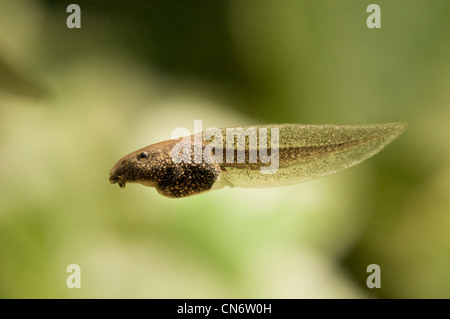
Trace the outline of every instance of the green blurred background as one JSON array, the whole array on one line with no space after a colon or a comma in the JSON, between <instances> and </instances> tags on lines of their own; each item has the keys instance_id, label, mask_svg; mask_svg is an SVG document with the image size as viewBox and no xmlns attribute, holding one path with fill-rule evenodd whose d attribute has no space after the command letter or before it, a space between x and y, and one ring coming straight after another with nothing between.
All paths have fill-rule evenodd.
<instances>
[{"instance_id":1,"label":"green blurred background","mask_svg":"<svg viewBox=\"0 0 450 319\"><path fill-rule=\"evenodd\" d=\"M68 29L66 7L74 1L40 0L0 0L0 298L450 298L450 289L450 2L446 0L376 0L381 9L381 29L366 28L366 7L374 1L265 1L261 0L169 1L75 1L80 5L82 29ZM108 172L121 156L144 146L170 138L173 128L186 127L192 131L195 118L203 120L203 128L272 123L312 123L356 124L407 121L409 130L377 156L342 173L298 185L271 189L226 189L184 199L168 199L141 185L129 185L123 190L108 182ZM81 266L81 289L66 288L67 265L74 263ZM381 268L381 289L367 289L367 265L378 264Z\"/></svg>"}]
</instances>

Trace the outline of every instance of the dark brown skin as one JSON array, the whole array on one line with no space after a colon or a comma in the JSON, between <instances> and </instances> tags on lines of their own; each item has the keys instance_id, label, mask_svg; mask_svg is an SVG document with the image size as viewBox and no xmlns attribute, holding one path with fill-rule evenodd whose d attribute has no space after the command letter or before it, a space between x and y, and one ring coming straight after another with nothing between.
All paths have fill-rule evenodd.
<instances>
[{"instance_id":1,"label":"dark brown skin","mask_svg":"<svg viewBox=\"0 0 450 319\"><path fill-rule=\"evenodd\" d=\"M157 143L138 150L127 155L118 161L116 165L111 169L109 179L111 183L118 183L121 188L124 188L126 183L140 183L146 186L155 187L160 194L172 198L186 197L208 191L219 177L221 173L220 166L216 163L180 163L176 164L172 160L171 152L174 145L181 140L169 140L163 142Z\"/></svg>"}]
</instances>

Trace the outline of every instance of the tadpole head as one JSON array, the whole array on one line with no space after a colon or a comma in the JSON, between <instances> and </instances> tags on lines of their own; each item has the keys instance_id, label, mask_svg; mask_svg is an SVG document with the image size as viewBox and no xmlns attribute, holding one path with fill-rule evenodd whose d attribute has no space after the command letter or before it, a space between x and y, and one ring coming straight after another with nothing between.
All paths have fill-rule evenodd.
<instances>
[{"instance_id":1,"label":"tadpole head","mask_svg":"<svg viewBox=\"0 0 450 319\"><path fill-rule=\"evenodd\" d=\"M133 152L120 159L113 168L109 171L109 181L114 184L116 183L123 189L127 183L141 183L148 186L152 186L153 182L154 168L156 161L158 161L158 152L150 146L149 147Z\"/></svg>"},{"instance_id":2,"label":"tadpole head","mask_svg":"<svg viewBox=\"0 0 450 319\"><path fill-rule=\"evenodd\" d=\"M109 181L114 184L117 183L121 188L125 187L126 183L139 183L151 187L157 187L166 173L168 167L172 165L171 152L173 147L177 141L175 140L170 140L150 145L129 154L120 159L113 168L109 171Z\"/></svg>"}]
</instances>

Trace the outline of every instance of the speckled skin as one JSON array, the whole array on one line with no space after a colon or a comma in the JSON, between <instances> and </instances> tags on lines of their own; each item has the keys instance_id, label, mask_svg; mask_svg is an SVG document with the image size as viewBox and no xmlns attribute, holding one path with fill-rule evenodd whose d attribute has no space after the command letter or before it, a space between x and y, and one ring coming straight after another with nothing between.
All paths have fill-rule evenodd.
<instances>
[{"instance_id":1,"label":"speckled skin","mask_svg":"<svg viewBox=\"0 0 450 319\"><path fill-rule=\"evenodd\" d=\"M273 174L261 174L260 167L269 165L260 162L258 157L256 163L249 163L248 149L259 149L259 145L252 145L247 138L242 146L235 141L234 149L244 148L246 154L244 163L237 163L236 159L230 163L225 162L226 146L222 146L223 157L221 162L181 163L177 164L172 161L172 148L181 140L170 140L151 145L131 153L119 160L110 172L110 182L125 188L125 183L137 183L156 188L159 193L165 196L175 198L185 197L228 186L233 187L247 187L251 188L283 186L289 185L335 173L357 164L376 154L397 137L406 129L406 123L390 123L386 124L362 125L303 125L297 124L261 125L243 128L279 128L279 166ZM209 143L215 143L211 140L204 140L202 152ZM194 159L194 147L191 147L191 159ZM272 153L269 137L268 152ZM226 129L222 129L224 142Z\"/></svg>"},{"instance_id":2,"label":"speckled skin","mask_svg":"<svg viewBox=\"0 0 450 319\"><path fill-rule=\"evenodd\" d=\"M165 196L174 198L185 197L204 192L210 190L215 182L219 179L221 172L220 166L216 163L207 163L204 161L201 163L179 163L177 164L172 161L171 151L173 147L180 140L170 140L151 145L131 153L120 159L110 172L110 183L118 183L123 189L126 183L140 183L147 186L155 187L160 194ZM193 149L191 155L194 155ZM142 154L148 154L146 157Z\"/></svg>"},{"instance_id":3,"label":"speckled skin","mask_svg":"<svg viewBox=\"0 0 450 319\"><path fill-rule=\"evenodd\" d=\"M404 132L407 126L405 122L394 123L359 125L311 125L291 124L269 125L257 125L256 128L279 128L279 167L274 174L262 174L258 169L261 165L250 164L226 163L220 165L225 172L223 177L229 185L234 187L255 188L273 187L291 185L336 173L360 163L378 153L386 146ZM255 146L244 145L246 148Z\"/></svg>"}]
</instances>

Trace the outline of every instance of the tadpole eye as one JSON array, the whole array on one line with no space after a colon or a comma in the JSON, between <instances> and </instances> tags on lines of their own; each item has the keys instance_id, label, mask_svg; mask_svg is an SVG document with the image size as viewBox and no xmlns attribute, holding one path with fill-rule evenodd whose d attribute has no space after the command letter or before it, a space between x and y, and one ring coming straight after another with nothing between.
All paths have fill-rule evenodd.
<instances>
[{"instance_id":1,"label":"tadpole eye","mask_svg":"<svg viewBox=\"0 0 450 319\"><path fill-rule=\"evenodd\" d=\"M138 159L140 160L144 159L148 159L149 157L149 153L147 152L140 152L137 156Z\"/></svg>"}]
</instances>

